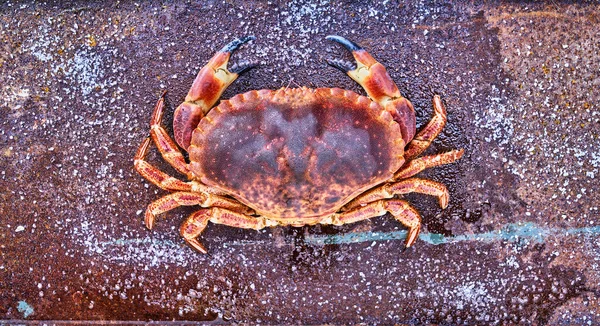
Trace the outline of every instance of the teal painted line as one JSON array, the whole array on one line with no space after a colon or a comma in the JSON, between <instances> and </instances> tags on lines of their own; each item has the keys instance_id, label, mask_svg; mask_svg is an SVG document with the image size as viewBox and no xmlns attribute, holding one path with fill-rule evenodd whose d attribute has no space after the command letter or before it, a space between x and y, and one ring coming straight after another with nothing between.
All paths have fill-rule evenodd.
<instances>
[{"instance_id":1,"label":"teal painted line","mask_svg":"<svg viewBox=\"0 0 600 326\"><path fill-rule=\"evenodd\" d=\"M112 246L116 246L120 247L132 245L147 244L157 245L164 246L175 246L179 247L181 245L169 240L165 240L155 239L148 237L143 238L125 239L116 239L111 241L107 241L99 242L100 247Z\"/></svg>"},{"instance_id":2,"label":"teal painted line","mask_svg":"<svg viewBox=\"0 0 600 326\"><path fill-rule=\"evenodd\" d=\"M596 226L594 227L583 228L579 228L571 229L567 230L567 233L572 234L600 234L600 226Z\"/></svg>"},{"instance_id":3,"label":"teal painted line","mask_svg":"<svg viewBox=\"0 0 600 326\"><path fill-rule=\"evenodd\" d=\"M30 315L34 313L34 309L28 303L24 301L18 301L17 310L21 313L22 313L24 318L28 318Z\"/></svg>"},{"instance_id":4,"label":"teal painted line","mask_svg":"<svg viewBox=\"0 0 600 326\"><path fill-rule=\"evenodd\" d=\"M542 242L548 237L553 236L580 235L600 235L600 226L581 228L566 229L541 227L533 223L523 223L509 224L499 230L484 233L467 235L460 235L448 237L441 234L431 233L423 233L419 235L420 240L436 245L466 241L493 242L502 240L507 241L518 241L521 239L529 239L536 242ZM312 235L305 238L306 242L318 245L353 243L392 240L405 240L407 233L406 231L395 231L393 232L366 232L352 233L340 235Z\"/></svg>"},{"instance_id":5,"label":"teal painted line","mask_svg":"<svg viewBox=\"0 0 600 326\"><path fill-rule=\"evenodd\" d=\"M600 226L567 229L542 227L534 223L528 222L526 223L515 223L509 224L498 230L483 233L460 235L447 237L441 234L433 233L421 233L419 237L421 241L436 245L468 241L488 242L503 241L515 242L524 239L528 239L535 242L544 242L547 237L555 237L579 235L600 235ZM400 231L386 232L363 232L332 235L310 235L305 238L305 242L317 245L343 244L378 241L399 240L405 240L407 233L404 229ZM145 238L123 239L117 239L110 241L100 242L99 244L102 249L109 247L122 247L136 245L156 245L162 247L180 248L182 244L168 240L163 240L146 237ZM271 243L268 241L254 241L248 240L226 241L221 242L226 246L239 246Z\"/></svg>"}]
</instances>

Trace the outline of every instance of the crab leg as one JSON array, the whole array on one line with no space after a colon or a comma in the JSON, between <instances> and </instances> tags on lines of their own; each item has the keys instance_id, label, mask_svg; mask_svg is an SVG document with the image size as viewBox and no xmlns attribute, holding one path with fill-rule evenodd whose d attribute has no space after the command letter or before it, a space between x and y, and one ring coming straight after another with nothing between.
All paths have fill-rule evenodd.
<instances>
[{"instance_id":1,"label":"crab leg","mask_svg":"<svg viewBox=\"0 0 600 326\"><path fill-rule=\"evenodd\" d=\"M247 42L256 38L253 36L248 36L243 38L232 41L215 54L204 67L200 70L191 87L184 101L176 110L174 114L174 128L175 139L182 148L187 150L191 141L191 136L199 121L203 118L219 99L225 89L242 73L254 67L255 64L246 62L232 67L229 70L227 66L231 55L238 47Z\"/></svg>"},{"instance_id":2,"label":"crab leg","mask_svg":"<svg viewBox=\"0 0 600 326\"><path fill-rule=\"evenodd\" d=\"M165 130L161 125L161 121L163 113L165 91L155 106L150 124L150 135L164 159L178 171L184 174L189 178L191 174L183 156ZM145 159L150 143L150 138L146 138L140 145L134 158L134 166L137 172L145 178L162 189L169 190L189 191L192 190L192 184L184 182L170 176L148 163Z\"/></svg>"},{"instance_id":3,"label":"crab leg","mask_svg":"<svg viewBox=\"0 0 600 326\"><path fill-rule=\"evenodd\" d=\"M212 207L212 208L199 210L190 215L187 220L183 222L180 228L180 233L187 243L195 249L203 253L207 253L205 247L196 239L203 231L206 227L209 221L216 224L222 224L239 228L259 230L269 226L275 226L279 224L264 217L255 217L242 214L226 208Z\"/></svg>"},{"instance_id":4,"label":"crab leg","mask_svg":"<svg viewBox=\"0 0 600 326\"><path fill-rule=\"evenodd\" d=\"M163 93L155 106L150 123L150 134L159 151L164 159L179 172L186 175L188 179L191 178L191 173L185 160L181 152L161 124L162 119L164 112L164 101L166 92Z\"/></svg>"},{"instance_id":5,"label":"crab leg","mask_svg":"<svg viewBox=\"0 0 600 326\"><path fill-rule=\"evenodd\" d=\"M387 212L391 213L394 218L408 228L408 235L405 243L406 247L412 246L416 240L420 231L421 223L421 218L418 212L405 201L397 199L384 199L368 203L366 205L357 207L349 211L336 214L327 219L320 222L322 224L330 224L339 225L356 222L383 215Z\"/></svg>"},{"instance_id":6,"label":"crab leg","mask_svg":"<svg viewBox=\"0 0 600 326\"><path fill-rule=\"evenodd\" d=\"M405 179L414 175L428 168L432 167L451 163L461 158L465 150L461 149L459 150L453 150L449 152L429 156L425 156L414 159L405 164L400 170L395 173L393 180Z\"/></svg>"},{"instance_id":7,"label":"crab leg","mask_svg":"<svg viewBox=\"0 0 600 326\"><path fill-rule=\"evenodd\" d=\"M134 167L137 172L150 182L162 189L172 191L191 191L193 186L191 182L184 182L168 175L144 160L150 144L150 138L146 138L140 146L134 158Z\"/></svg>"},{"instance_id":8,"label":"crab leg","mask_svg":"<svg viewBox=\"0 0 600 326\"><path fill-rule=\"evenodd\" d=\"M429 147L432 142L439 134L445 126L447 119L446 109L439 95L435 95L433 99L434 115L427 125L412 139L405 150L404 157L406 160L410 160L420 154Z\"/></svg>"},{"instance_id":9,"label":"crab leg","mask_svg":"<svg viewBox=\"0 0 600 326\"><path fill-rule=\"evenodd\" d=\"M447 208L449 197L449 193L445 185L441 183L425 179L415 178L411 178L397 182L384 184L368 191L359 196L346 205L343 209L350 210L361 205L378 200L392 198L396 195L408 194L414 192L438 197L439 203L442 209Z\"/></svg>"},{"instance_id":10,"label":"crab leg","mask_svg":"<svg viewBox=\"0 0 600 326\"><path fill-rule=\"evenodd\" d=\"M152 229L157 215L181 206L193 206L198 205L202 207L222 207L241 214L253 214L253 210L246 206L232 199L213 194L201 192L175 192L160 198L149 205L145 213L145 223L148 229Z\"/></svg>"},{"instance_id":11,"label":"crab leg","mask_svg":"<svg viewBox=\"0 0 600 326\"><path fill-rule=\"evenodd\" d=\"M196 181L192 181L184 182L176 178L170 176L144 160L151 141L151 138L146 138L139 147L134 159L134 169L147 180L162 189L170 191L185 191L200 192L219 195L226 195L225 193L221 192Z\"/></svg>"},{"instance_id":12,"label":"crab leg","mask_svg":"<svg viewBox=\"0 0 600 326\"><path fill-rule=\"evenodd\" d=\"M356 44L340 36L331 35L326 37L329 40L338 42L351 52L355 59L355 64L337 60L328 60L328 64L344 72L363 87L371 99L379 104L389 112L400 126L404 141L407 143L412 139L416 132L415 126L416 120L413 105L405 98L401 94L398 88L387 72L384 66L378 62L366 51ZM353 69L354 64L357 67Z\"/></svg>"}]
</instances>

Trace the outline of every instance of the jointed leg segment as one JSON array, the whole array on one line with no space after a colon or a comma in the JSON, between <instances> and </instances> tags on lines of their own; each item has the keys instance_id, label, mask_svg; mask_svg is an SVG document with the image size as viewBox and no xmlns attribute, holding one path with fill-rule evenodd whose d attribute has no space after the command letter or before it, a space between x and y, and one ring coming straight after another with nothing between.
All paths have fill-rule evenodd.
<instances>
[{"instance_id":1,"label":"jointed leg segment","mask_svg":"<svg viewBox=\"0 0 600 326\"><path fill-rule=\"evenodd\" d=\"M182 206L194 206L198 205L202 207L221 207L240 214L253 214L253 210L246 206L232 199L217 195L199 192L175 192L160 198L149 205L145 214L145 223L148 228L152 230L156 216L173 209Z\"/></svg>"},{"instance_id":2,"label":"jointed leg segment","mask_svg":"<svg viewBox=\"0 0 600 326\"><path fill-rule=\"evenodd\" d=\"M447 120L447 116L446 109L439 95L435 95L433 99L434 115L427 125L410 141L404 154L404 158L408 161L416 157L429 147L432 142L439 134L443 129Z\"/></svg>"},{"instance_id":3,"label":"jointed leg segment","mask_svg":"<svg viewBox=\"0 0 600 326\"><path fill-rule=\"evenodd\" d=\"M149 163L145 159L151 140L150 138L146 138L139 147L134 160L134 167L138 173L150 182L162 189L169 191L187 191L205 193L219 195L225 195L225 194L215 189L202 184L201 182L193 181L185 182L170 176Z\"/></svg>"},{"instance_id":4,"label":"jointed leg segment","mask_svg":"<svg viewBox=\"0 0 600 326\"><path fill-rule=\"evenodd\" d=\"M206 248L196 239L206 227L209 221L216 224L221 224L239 228L259 230L269 226L275 226L279 224L264 217L256 217L250 216L224 208L213 207L199 210L190 215L186 221L182 223L180 230L180 234L192 247L201 252L207 253Z\"/></svg>"},{"instance_id":5,"label":"jointed leg segment","mask_svg":"<svg viewBox=\"0 0 600 326\"><path fill-rule=\"evenodd\" d=\"M146 138L139 147L134 159L134 166L137 172L153 184L164 190L175 191L191 191L193 186L192 183L182 181L170 176L148 163L145 159L150 143L150 138Z\"/></svg>"},{"instance_id":6,"label":"jointed leg segment","mask_svg":"<svg viewBox=\"0 0 600 326\"><path fill-rule=\"evenodd\" d=\"M159 151L165 160L179 172L185 175L189 178L191 177L191 173L181 152L175 143L167 133L163 126L161 124L164 111L164 100L166 92L164 92L158 101L153 112L150 124L150 134Z\"/></svg>"},{"instance_id":7,"label":"jointed leg segment","mask_svg":"<svg viewBox=\"0 0 600 326\"><path fill-rule=\"evenodd\" d=\"M382 199L387 199L392 198L396 195L408 194L414 192L437 197L440 205L442 209L446 208L448 204L449 194L445 185L441 183L425 179L417 178L409 178L397 182L387 183L370 190L357 197L344 207L345 210L349 210L364 204Z\"/></svg>"},{"instance_id":8,"label":"jointed leg segment","mask_svg":"<svg viewBox=\"0 0 600 326\"><path fill-rule=\"evenodd\" d=\"M363 206L358 206L351 210L334 215L328 219L324 219L321 223L339 225L356 222L383 215L388 212L398 221L408 228L408 235L405 243L406 247L412 246L416 240L420 231L421 223L421 218L418 212L405 201L397 199L384 199L368 203Z\"/></svg>"},{"instance_id":9,"label":"jointed leg segment","mask_svg":"<svg viewBox=\"0 0 600 326\"><path fill-rule=\"evenodd\" d=\"M153 166L145 160L150 143L151 137L159 151L165 160L178 171L184 174L190 179L191 174L183 156L180 151L161 125L161 121L164 107L164 92L155 106L150 124L150 138L146 138L141 144L134 158L134 166L137 172L148 180L162 189L173 191L191 191L193 186L192 183L184 182L170 176Z\"/></svg>"},{"instance_id":10,"label":"jointed leg segment","mask_svg":"<svg viewBox=\"0 0 600 326\"><path fill-rule=\"evenodd\" d=\"M398 180L407 178L412 176L428 168L451 163L461 158L465 150L461 149L459 150L452 150L452 151L435 155L419 157L410 161L401 168L394 176L394 180Z\"/></svg>"}]
</instances>

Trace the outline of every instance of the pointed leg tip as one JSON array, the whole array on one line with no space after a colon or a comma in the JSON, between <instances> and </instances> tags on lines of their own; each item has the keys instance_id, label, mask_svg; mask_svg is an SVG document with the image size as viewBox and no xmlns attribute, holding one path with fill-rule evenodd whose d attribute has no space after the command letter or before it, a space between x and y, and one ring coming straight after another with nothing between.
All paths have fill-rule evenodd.
<instances>
[{"instance_id":1,"label":"pointed leg tip","mask_svg":"<svg viewBox=\"0 0 600 326\"><path fill-rule=\"evenodd\" d=\"M402 253L406 253L408 251L412 248L413 248L413 243L405 243L403 250L402 248Z\"/></svg>"},{"instance_id":2,"label":"pointed leg tip","mask_svg":"<svg viewBox=\"0 0 600 326\"><path fill-rule=\"evenodd\" d=\"M445 118L447 114L445 105L444 104L440 96L436 94L437 95L434 95L432 102L433 102L434 110L437 114L440 114L444 116L444 118Z\"/></svg>"},{"instance_id":3,"label":"pointed leg tip","mask_svg":"<svg viewBox=\"0 0 600 326\"><path fill-rule=\"evenodd\" d=\"M151 139L148 135L142 142L139 147L134 158L134 165L135 167L138 163L135 161L143 160L147 154L149 146L150 146Z\"/></svg>"},{"instance_id":4,"label":"pointed leg tip","mask_svg":"<svg viewBox=\"0 0 600 326\"><path fill-rule=\"evenodd\" d=\"M162 95L157 102L154 108L151 118L151 119L150 123L151 129L154 124L160 124L160 122L164 113L165 101L165 97L166 91L164 91Z\"/></svg>"},{"instance_id":5,"label":"pointed leg tip","mask_svg":"<svg viewBox=\"0 0 600 326\"><path fill-rule=\"evenodd\" d=\"M185 239L186 242L194 249L204 254L208 254L208 252L207 250L198 240L194 239Z\"/></svg>"},{"instance_id":6,"label":"pointed leg tip","mask_svg":"<svg viewBox=\"0 0 600 326\"><path fill-rule=\"evenodd\" d=\"M248 42L256 40L256 37L253 35L248 35L243 37L242 37L238 39L234 40L235 41L233 42L238 41L238 44L239 43L236 48L243 44L248 43Z\"/></svg>"},{"instance_id":7,"label":"pointed leg tip","mask_svg":"<svg viewBox=\"0 0 600 326\"><path fill-rule=\"evenodd\" d=\"M450 194L446 193L439 198L439 202L440 206L442 209L446 209L448 207L449 201L449 195Z\"/></svg>"},{"instance_id":8,"label":"pointed leg tip","mask_svg":"<svg viewBox=\"0 0 600 326\"><path fill-rule=\"evenodd\" d=\"M144 223L146 227L150 230L152 230L154 225L155 219L155 217L154 216L150 214L146 214L145 218L144 219Z\"/></svg>"},{"instance_id":9,"label":"pointed leg tip","mask_svg":"<svg viewBox=\"0 0 600 326\"><path fill-rule=\"evenodd\" d=\"M405 244L406 249L407 249L415 244L415 243L418 238L420 231L420 226L412 229L409 229L407 237Z\"/></svg>"}]
</instances>

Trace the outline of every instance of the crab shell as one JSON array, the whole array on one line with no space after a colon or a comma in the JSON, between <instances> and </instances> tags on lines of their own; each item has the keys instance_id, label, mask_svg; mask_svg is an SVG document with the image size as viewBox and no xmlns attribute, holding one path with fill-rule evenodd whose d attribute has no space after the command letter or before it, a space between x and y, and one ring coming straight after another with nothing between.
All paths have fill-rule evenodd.
<instances>
[{"instance_id":1,"label":"crab shell","mask_svg":"<svg viewBox=\"0 0 600 326\"><path fill-rule=\"evenodd\" d=\"M272 90L249 91L222 102L201 119L193 134L189 151L190 168L196 180L226 193L254 210L259 214L277 220L308 220L335 212L359 194L376 185L390 179L404 163L403 154L405 145L399 124L393 120L392 115L378 104L365 97L350 91L337 88L325 88L313 89L303 88Z\"/></svg>"}]
</instances>

